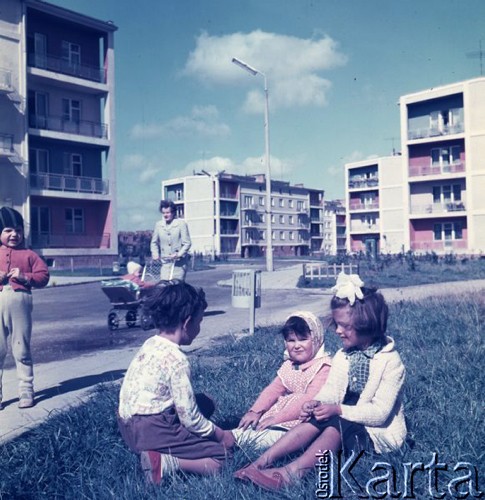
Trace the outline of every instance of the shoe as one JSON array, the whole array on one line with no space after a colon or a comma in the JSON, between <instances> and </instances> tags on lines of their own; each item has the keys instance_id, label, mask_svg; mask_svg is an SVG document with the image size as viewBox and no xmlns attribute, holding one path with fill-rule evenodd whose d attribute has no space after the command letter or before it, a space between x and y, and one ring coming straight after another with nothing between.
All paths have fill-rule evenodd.
<instances>
[{"instance_id":1,"label":"shoe","mask_svg":"<svg viewBox=\"0 0 485 500\"><path fill-rule=\"evenodd\" d=\"M20 394L19 399L18 408L23 409L30 408L34 406L34 396L33 392L24 392Z\"/></svg>"},{"instance_id":2,"label":"shoe","mask_svg":"<svg viewBox=\"0 0 485 500\"><path fill-rule=\"evenodd\" d=\"M270 491L278 491L282 489L290 484L286 478L284 478L282 474L276 471L271 473L271 469L266 470L262 471L256 468L249 468L246 473L245 478L265 490Z\"/></svg>"},{"instance_id":3,"label":"shoe","mask_svg":"<svg viewBox=\"0 0 485 500\"><path fill-rule=\"evenodd\" d=\"M255 468L255 466L251 463L249 463L242 468L233 473L233 477L240 480L248 480L247 473L251 468Z\"/></svg>"},{"instance_id":4,"label":"shoe","mask_svg":"<svg viewBox=\"0 0 485 500\"><path fill-rule=\"evenodd\" d=\"M148 483L155 484L160 484L162 477L162 472L161 453L154 451L142 451L140 455L140 459L142 468L145 478Z\"/></svg>"},{"instance_id":5,"label":"shoe","mask_svg":"<svg viewBox=\"0 0 485 500\"><path fill-rule=\"evenodd\" d=\"M0 399L0 411L4 409L3 403Z\"/></svg>"}]
</instances>

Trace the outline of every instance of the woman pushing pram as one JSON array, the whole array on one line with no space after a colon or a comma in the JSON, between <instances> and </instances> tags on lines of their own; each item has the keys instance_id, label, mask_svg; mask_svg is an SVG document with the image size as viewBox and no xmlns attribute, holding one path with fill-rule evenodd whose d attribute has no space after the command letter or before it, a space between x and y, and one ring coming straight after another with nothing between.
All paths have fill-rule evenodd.
<instances>
[{"instance_id":1,"label":"woman pushing pram","mask_svg":"<svg viewBox=\"0 0 485 500\"><path fill-rule=\"evenodd\" d=\"M188 252L191 246L191 241L188 227L185 221L175 218L176 212L176 205L171 201L161 200L159 209L162 214L163 218L156 223L151 241L150 249L153 261L161 261L161 268L160 279L165 280L177 279L180 280L185 280L189 259Z\"/></svg>"}]
</instances>

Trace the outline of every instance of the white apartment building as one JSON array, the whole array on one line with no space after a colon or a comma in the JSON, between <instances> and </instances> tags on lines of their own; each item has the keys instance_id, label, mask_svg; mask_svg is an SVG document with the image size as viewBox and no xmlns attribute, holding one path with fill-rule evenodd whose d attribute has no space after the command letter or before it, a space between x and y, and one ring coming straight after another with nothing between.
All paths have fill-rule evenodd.
<instances>
[{"instance_id":1,"label":"white apartment building","mask_svg":"<svg viewBox=\"0 0 485 500\"><path fill-rule=\"evenodd\" d=\"M481 77L406 95L400 98L401 128L401 155L345 164L348 251L395 253L402 251L468 254L482 254L485 249L485 78Z\"/></svg>"},{"instance_id":2,"label":"white apartment building","mask_svg":"<svg viewBox=\"0 0 485 500\"><path fill-rule=\"evenodd\" d=\"M457 253L477 253L485 252L485 78L481 77L402 96L400 100L403 176L406 193L404 200L406 217L405 248L416 252Z\"/></svg>"},{"instance_id":3,"label":"white apartment building","mask_svg":"<svg viewBox=\"0 0 485 500\"><path fill-rule=\"evenodd\" d=\"M346 228L348 237L347 242L347 250L354 253L359 252L369 253L373 256L377 253L397 253L402 251L405 238L404 209L402 158L398 156L389 156L345 164L345 175L346 195L345 204L347 212Z\"/></svg>"},{"instance_id":4,"label":"white apartment building","mask_svg":"<svg viewBox=\"0 0 485 500\"><path fill-rule=\"evenodd\" d=\"M331 255L333 256L346 253L347 249L346 242L346 211L345 200L329 200L324 202L323 242L321 251L325 255Z\"/></svg>"},{"instance_id":5,"label":"white apartment building","mask_svg":"<svg viewBox=\"0 0 485 500\"><path fill-rule=\"evenodd\" d=\"M0 0L0 205L16 208L24 216L27 242L52 265L60 268L74 261L78 267L102 264L110 265L117 254L116 201L116 177L114 127L114 32L118 29L110 22L105 22L38 0Z\"/></svg>"},{"instance_id":6,"label":"white apartment building","mask_svg":"<svg viewBox=\"0 0 485 500\"><path fill-rule=\"evenodd\" d=\"M213 255L227 254L252 257L265 255L267 238L272 237L273 254L277 256L304 255L321 250L323 239L323 190L310 189L300 185L291 185L287 182L275 180L271 181L271 206L266 208L266 187L264 175L242 176L225 173L216 174L200 174L162 181L162 197L175 202L179 216L185 219L189 226L192 240L192 251ZM267 235L267 216L271 217L272 235Z\"/></svg>"}]
</instances>

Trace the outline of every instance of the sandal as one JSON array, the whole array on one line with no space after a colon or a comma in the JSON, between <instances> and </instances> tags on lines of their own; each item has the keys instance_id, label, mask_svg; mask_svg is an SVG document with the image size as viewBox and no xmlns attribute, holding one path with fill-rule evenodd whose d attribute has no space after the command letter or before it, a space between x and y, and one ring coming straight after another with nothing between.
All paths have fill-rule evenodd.
<instances>
[{"instance_id":1,"label":"sandal","mask_svg":"<svg viewBox=\"0 0 485 500\"><path fill-rule=\"evenodd\" d=\"M159 484L162 479L162 470L161 453L154 451L142 451L140 454L140 459L141 465L145 478L148 483L155 484Z\"/></svg>"},{"instance_id":2,"label":"sandal","mask_svg":"<svg viewBox=\"0 0 485 500\"><path fill-rule=\"evenodd\" d=\"M244 477L260 487L268 491L278 491L282 489L290 484L289 480L283 476L280 472L275 471L273 472L269 469L263 472L256 468L250 468L246 473L246 477Z\"/></svg>"}]
</instances>

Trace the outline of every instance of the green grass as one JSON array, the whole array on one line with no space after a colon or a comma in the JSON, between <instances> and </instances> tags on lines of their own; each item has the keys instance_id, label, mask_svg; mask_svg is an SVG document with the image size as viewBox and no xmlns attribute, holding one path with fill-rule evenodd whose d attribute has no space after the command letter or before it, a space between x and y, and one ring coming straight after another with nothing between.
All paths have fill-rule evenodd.
<instances>
[{"instance_id":1,"label":"green grass","mask_svg":"<svg viewBox=\"0 0 485 500\"><path fill-rule=\"evenodd\" d=\"M358 266L358 273L367 286L378 286L378 288L414 286L425 284L458 281L465 281L477 279L485 279L485 259L465 259L461 260L451 257L435 261L429 257L417 258L410 254L406 254L400 258L396 257L390 258L382 257L377 260L362 259L351 261ZM334 278L312 280L301 277L297 286L303 288L330 288L336 283Z\"/></svg>"},{"instance_id":2,"label":"green grass","mask_svg":"<svg viewBox=\"0 0 485 500\"><path fill-rule=\"evenodd\" d=\"M39 427L3 445L0 450L0 498L5 499L163 499L267 499L273 498L310 499L314 497L316 475L310 474L306 481L280 494L267 493L249 484L238 483L232 479L232 472L255 457L254 453L237 450L233 460L217 478L206 478L180 475L157 488L144 484L137 457L128 451L118 433L115 418L119 386L114 384L99 387L90 402L67 412L54 415ZM391 305L389 332L395 339L407 369L405 396L406 415L409 425L409 442L402 450L380 458L401 468L403 462L430 461L432 452L439 452L439 460L451 464L449 471L440 473L440 484L446 486L448 480L454 477L453 467L458 461L470 462L483 471L484 416L481 399L484 392L482 371L484 302L479 296L465 295L457 298L429 299L419 302L402 302ZM193 358L193 379L196 390L208 393L216 400L218 407L213 420L227 429L235 424L263 387L273 378L280 363L283 347L276 328L268 328L236 341L228 336L211 349ZM356 476L368 480L370 467L376 459L368 457L356 466ZM416 481L417 498L427 498L424 481L423 476ZM327 333L327 349L334 352L338 346L336 335Z\"/></svg>"}]
</instances>

